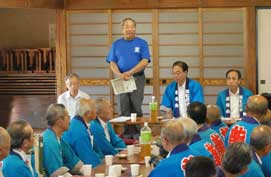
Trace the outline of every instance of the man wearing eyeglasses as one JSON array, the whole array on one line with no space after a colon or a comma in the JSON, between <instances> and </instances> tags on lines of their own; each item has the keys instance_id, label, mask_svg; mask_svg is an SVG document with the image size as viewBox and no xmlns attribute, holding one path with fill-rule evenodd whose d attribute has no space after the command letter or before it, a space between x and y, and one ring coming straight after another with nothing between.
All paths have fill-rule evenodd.
<instances>
[{"instance_id":1,"label":"man wearing eyeglasses","mask_svg":"<svg viewBox=\"0 0 271 177\"><path fill-rule=\"evenodd\" d=\"M17 120L13 122L12 122L7 129L8 132L11 138L11 146L10 154L4 159L3 164L3 175L6 177L38 177L38 174L34 167L34 162L30 162L32 161L31 152L30 152L33 147L34 143L34 135L33 130L31 126L27 121L23 120Z\"/></svg>"},{"instance_id":2,"label":"man wearing eyeglasses","mask_svg":"<svg viewBox=\"0 0 271 177\"><path fill-rule=\"evenodd\" d=\"M204 99L202 86L198 82L188 78L187 76L188 72L188 66L185 62L181 61L177 61L173 63L172 70L172 74L174 81L169 84L166 89L164 93L160 109L162 112L166 112L168 118L169 117L186 117L186 113L187 107L191 102L199 102L204 103Z\"/></svg>"}]
</instances>

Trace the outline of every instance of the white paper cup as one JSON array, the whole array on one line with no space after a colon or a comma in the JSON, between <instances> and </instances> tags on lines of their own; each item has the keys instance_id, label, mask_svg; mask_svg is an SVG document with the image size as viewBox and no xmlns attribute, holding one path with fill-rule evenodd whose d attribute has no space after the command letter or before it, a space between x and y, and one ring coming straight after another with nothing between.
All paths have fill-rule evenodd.
<instances>
[{"instance_id":1,"label":"white paper cup","mask_svg":"<svg viewBox=\"0 0 271 177\"><path fill-rule=\"evenodd\" d=\"M138 164L132 164L130 165L131 171L131 175L134 176L138 176L139 175L139 171L140 165Z\"/></svg>"},{"instance_id":2,"label":"white paper cup","mask_svg":"<svg viewBox=\"0 0 271 177\"><path fill-rule=\"evenodd\" d=\"M95 177L105 177L104 173L97 173L96 172Z\"/></svg>"},{"instance_id":3,"label":"white paper cup","mask_svg":"<svg viewBox=\"0 0 271 177\"><path fill-rule=\"evenodd\" d=\"M86 176L91 176L92 166L91 164L85 164L87 165L83 165L83 175Z\"/></svg>"},{"instance_id":4,"label":"white paper cup","mask_svg":"<svg viewBox=\"0 0 271 177\"><path fill-rule=\"evenodd\" d=\"M113 166L115 166L117 176L120 177L121 175L122 165L118 164Z\"/></svg>"},{"instance_id":5,"label":"white paper cup","mask_svg":"<svg viewBox=\"0 0 271 177\"><path fill-rule=\"evenodd\" d=\"M133 155L135 150L135 146L133 145L127 145L128 156L129 156Z\"/></svg>"},{"instance_id":6,"label":"white paper cup","mask_svg":"<svg viewBox=\"0 0 271 177\"><path fill-rule=\"evenodd\" d=\"M105 155L105 162L106 166L108 166L112 165L113 161L113 155Z\"/></svg>"},{"instance_id":7,"label":"white paper cup","mask_svg":"<svg viewBox=\"0 0 271 177\"><path fill-rule=\"evenodd\" d=\"M146 156L144 157L145 161L145 167L150 167L149 160L150 162L150 156Z\"/></svg>"},{"instance_id":8,"label":"white paper cup","mask_svg":"<svg viewBox=\"0 0 271 177\"><path fill-rule=\"evenodd\" d=\"M137 117L137 113L131 113L131 122L136 122Z\"/></svg>"},{"instance_id":9,"label":"white paper cup","mask_svg":"<svg viewBox=\"0 0 271 177\"><path fill-rule=\"evenodd\" d=\"M108 176L111 177L117 177L118 173L117 171L117 167L115 165L111 165L110 167L109 165L109 169Z\"/></svg>"},{"instance_id":10,"label":"white paper cup","mask_svg":"<svg viewBox=\"0 0 271 177\"><path fill-rule=\"evenodd\" d=\"M151 145L151 153L152 155L156 155L156 156L160 155L160 148L156 145Z\"/></svg>"}]
</instances>

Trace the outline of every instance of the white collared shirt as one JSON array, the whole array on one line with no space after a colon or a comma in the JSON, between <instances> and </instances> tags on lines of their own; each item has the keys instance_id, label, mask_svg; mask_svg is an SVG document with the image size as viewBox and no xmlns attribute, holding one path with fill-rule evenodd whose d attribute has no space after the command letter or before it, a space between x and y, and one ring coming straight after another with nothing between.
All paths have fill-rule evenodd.
<instances>
[{"instance_id":1,"label":"white collared shirt","mask_svg":"<svg viewBox=\"0 0 271 177\"><path fill-rule=\"evenodd\" d=\"M14 152L20 155L20 156L27 165L29 168L33 176L34 176L34 172L31 163L32 165L31 160L31 155L26 154L24 151L21 151L17 149L13 149Z\"/></svg>"},{"instance_id":2,"label":"white collared shirt","mask_svg":"<svg viewBox=\"0 0 271 177\"><path fill-rule=\"evenodd\" d=\"M106 137L106 139L110 142L111 142L109 132L106 124L102 119L98 117L98 118L100 122L102 127L103 127Z\"/></svg>"},{"instance_id":3,"label":"white collared shirt","mask_svg":"<svg viewBox=\"0 0 271 177\"><path fill-rule=\"evenodd\" d=\"M255 152L256 157L260 164L261 165L262 165L262 161L259 155Z\"/></svg>"},{"instance_id":4,"label":"white collared shirt","mask_svg":"<svg viewBox=\"0 0 271 177\"><path fill-rule=\"evenodd\" d=\"M186 80L182 85L181 87L178 83L178 91L179 103L179 107L180 115L181 117L185 117L186 115L187 110L185 96L185 90Z\"/></svg>"},{"instance_id":5,"label":"white collared shirt","mask_svg":"<svg viewBox=\"0 0 271 177\"><path fill-rule=\"evenodd\" d=\"M77 96L73 98L73 97L70 96L70 92L68 91L65 92L58 97L57 102L64 105L67 110L69 113L71 119L75 116L75 112L76 102L82 98L90 99L89 98L91 97L88 94L82 91L78 90L78 92Z\"/></svg>"},{"instance_id":6,"label":"white collared shirt","mask_svg":"<svg viewBox=\"0 0 271 177\"><path fill-rule=\"evenodd\" d=\"M229 90L230 102L230 109L231 111L230 116L232 117L236 117L234 118L240 117L240 111L239 106L240 102L239 93L239 87L237 91L235 94L233 93Z\"/></svg>"},{"instance_id":7,"label":"white collared shirt","mask_svg":"<svg viewBox=\"0 0 271 177\"><path fill-rule=\"evenodd\" d=\"M89 135L92 147L93 149L94 145L94 138L90 130L90 124L85 121L85 123L87 126L87 131Z\"/></svg>"}]
</instances>

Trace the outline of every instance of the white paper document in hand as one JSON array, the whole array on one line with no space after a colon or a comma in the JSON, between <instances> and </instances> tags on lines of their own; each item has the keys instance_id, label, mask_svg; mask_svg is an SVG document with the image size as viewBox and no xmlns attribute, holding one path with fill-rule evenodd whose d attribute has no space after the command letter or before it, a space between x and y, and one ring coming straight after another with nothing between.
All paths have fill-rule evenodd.
<instances>
[{"instance_id":1,"label":"white paper document in hand","mask_svg":"<svg viewBox=\"0 0 271 177\"><path fill-rule=\"evenodd\" d=\"M119 78L113 79L111 81L112 86L115 94L116 95L123 93L133 92L133 91L137 89L136 86L134 77L131 77L130 79L126 81Z\"/></svg>"}]
</instances>

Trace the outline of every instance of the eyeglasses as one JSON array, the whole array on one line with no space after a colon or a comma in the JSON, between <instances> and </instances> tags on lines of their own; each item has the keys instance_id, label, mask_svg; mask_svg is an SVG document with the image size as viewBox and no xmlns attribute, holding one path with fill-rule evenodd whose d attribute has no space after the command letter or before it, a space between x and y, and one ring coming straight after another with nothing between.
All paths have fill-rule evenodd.
<instances>
[{"instance_id":1,"label":"eyeglasses","mask_svg":"<svg viewBox=\"0 0 271 177\"><path fill-rule=\"evenodd\" d=\"M177 71L179 72L173 72L170 74L174 76L175 75L180 75L186 72Z\"/></svg>"}]
</instances>

